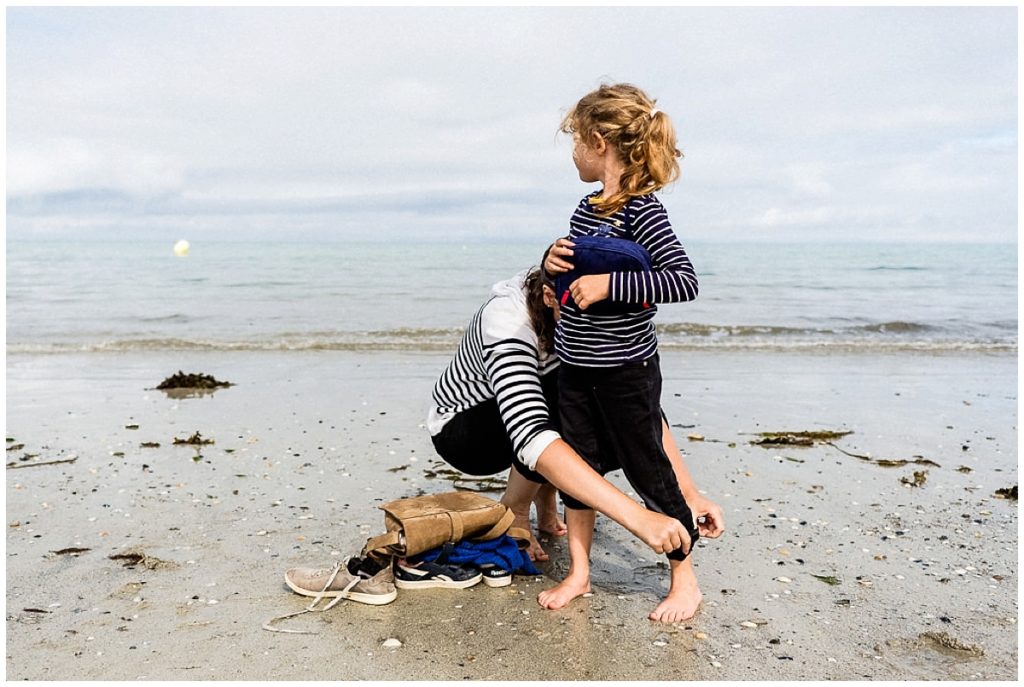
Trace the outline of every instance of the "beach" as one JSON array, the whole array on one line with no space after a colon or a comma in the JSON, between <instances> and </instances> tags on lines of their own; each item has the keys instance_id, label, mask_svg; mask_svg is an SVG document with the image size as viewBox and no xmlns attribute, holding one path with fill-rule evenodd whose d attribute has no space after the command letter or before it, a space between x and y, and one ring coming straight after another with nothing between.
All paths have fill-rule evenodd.
<instances>
[{"instance_id":1,"label":"beach","mask_svg":"<svg viewBox=\"0 0 1024 687\"><path fill-rule=\"evenodd\" d=\"M1019 8L1003 7L13 7L6 12L7 156L5 224L6 666L8 681L667 681L1017 681L1019 677ZM538 536L550 558L504 587L401 589L387 605L345 600L319 613L285 581L289 568L342 569L371 538L385 533L384 503L462 489L501 499L507 475L468 477L438 458L427 426L466 436L480 454L508 452L502 429L527 463L550 434L533 376L556 359L611 372L613 406L563 394L560 417L590 425L565 434L596 464L628 451L637 471L606 475L631 500L672 501L647 437L631 435L653 411L653 351L658 350L662 409L698 490L723 513L722 536L698 540L689 552L702 597L691 619L665 624L650 620L678 569L607 515L595 518L591 591L552 611L536 600L570 571L567 537ZM625 274L616 260L592 269L558 239L586 235L626 239L651 257L641 273ZM553 297L537 277L542 265L582 276ZM677 574L669 618L694 606L689 577ZM222 382L213 388L162 388L177 375ZM594 26L615 25L613 44L597 39ZM505 428L477 423L497 406Z\"/></svg>"},{"instance_id":2,"label":"beach","mask_svg":"<svg viewBox=\"0 0 1024 687\"><path fill-rule=\"evenodd\" d=\"M7 679L656 680L818 680L1016 679L1018 672L1018 505L995 492L1017 484L1017 351L822 351L663 350L663 406L700 490L724 508L726 534L699 542L692 556L705 600L694 619L666 626L645 618L668 588L666 562L609 519L599 516L594 546L594 594L556 612L540 609L535 596L562 576L569 563L564 540L541 539L552 556L539 577L519 577L507 588L401 591L395 603L377 607L345 601L324 614L306 614L279 624L319 634L274 634L260 628L266 620L307 606L282 583L287 567L328 564L359 551L365 539L383 529L382 501L460 486L432 473L440 466L424 425L431 386L451 354L440 350L151 350L7 353L7 418L7 475ZM179 398L153 388L177 370L213 375L235 386ZM802 430L850 431L830 444L762 447L755 433ZM197 432L214 443L198 447L172 444ZM610 479L630 494L628 484L616 473Z\"/></svg>"}]
</instances>

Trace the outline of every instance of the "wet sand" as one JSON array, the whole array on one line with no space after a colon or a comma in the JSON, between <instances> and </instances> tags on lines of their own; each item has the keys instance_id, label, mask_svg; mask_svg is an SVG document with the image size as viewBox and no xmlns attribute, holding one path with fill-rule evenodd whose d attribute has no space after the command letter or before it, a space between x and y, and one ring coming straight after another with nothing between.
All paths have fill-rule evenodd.
<instances>
[{"instance_id":1,"label":"wet sand","mask_svg":"<svg viewBox=\"0 0 1024 687\"><path fill-rule=\"evenodd\" d=\"M423 422L430 386L448 358L445 353L162 353L7 356L7 438L7 463L76 459L72 462L7 470L7 679L605 680L1015 679L1018 671L1017 502L994 497L995 490L1017 484L1017 364L1016 355L856 355L665 352L664 406L699 486L725 510L727 533L718 541L702 541L693 555L705 602L693 620L667 627L645 620L668 584L664 562L613 522L599 517L594 549L594 595L559 611L543 611L534 598L568 567L564 541L547 541L552 560L538 578L518 578L510 588L406 592L383 608L344 602L325 614L300 616L284 626L318 630L316 635L274 634L260 629L267 618L303 608L308 601L286 590L283 570L357 553L365 539L383 528L379 502L451 486L423 472L437 466ZM748 444L754 431L853 430L835 443L849 453L896 459L926 458L939 466L883 467L825 446L764 448ZM238 385L194 398L173 398L151 387L178 370L209 373ZM196 449L171 443L198 432L216 443ZM149 556L133 568L109 557L128 552ZM922 487L902 484L915 471L928 470ZM403 643L398 649L381 647L391 637Z\"/></svg>"}]
</instances>

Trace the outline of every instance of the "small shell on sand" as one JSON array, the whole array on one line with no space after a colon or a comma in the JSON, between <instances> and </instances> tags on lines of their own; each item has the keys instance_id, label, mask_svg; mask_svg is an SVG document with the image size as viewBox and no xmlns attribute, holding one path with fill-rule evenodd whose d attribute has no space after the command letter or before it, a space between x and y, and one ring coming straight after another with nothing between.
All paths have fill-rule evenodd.
<instances>
[{"instance_id":1,"label":"small shell on sand","mask_svg":"<svg viewBox=\"0 0 1024 687\"><path fill-rule=\"evenodd\" d=\"M748 621L744 621L740 623L741 626L747 628L756 628L757 624L753 622Z\"/></svg>"},{"instance_id":2,"label":"small shell on sand","mask_svg":"<svg viewBox=\"0 0 1024 687\"><path fill-rule=\"evenodd\" d=\"M402 642L395 638L389 638L382 643L382 648L398 648L403 646Z\"/></svg>"}]
</instances>

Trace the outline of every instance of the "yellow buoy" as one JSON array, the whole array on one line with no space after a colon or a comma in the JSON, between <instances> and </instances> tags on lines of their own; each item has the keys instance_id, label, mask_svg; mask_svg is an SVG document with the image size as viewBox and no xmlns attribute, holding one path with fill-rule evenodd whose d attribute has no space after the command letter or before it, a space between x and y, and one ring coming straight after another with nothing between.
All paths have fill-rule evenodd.
<instances>
[{"instance_id":1,"label":"yellow buoy","mask_svg":"<svg viewBox=\"0 0 1024 687\"><path fill-rule=\"evenodd\" d=\"M180 240L174 245L173 250L175 255L181 257L187 256L190 246L189 242L185 239Z\"/></svg>"}]
</instances>

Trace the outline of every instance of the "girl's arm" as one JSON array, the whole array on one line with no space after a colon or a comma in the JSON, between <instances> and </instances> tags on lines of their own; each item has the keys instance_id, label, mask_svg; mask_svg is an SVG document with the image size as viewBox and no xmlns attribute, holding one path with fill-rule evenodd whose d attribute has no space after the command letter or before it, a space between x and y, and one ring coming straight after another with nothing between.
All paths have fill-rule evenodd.
<instances>
[{"instance_id":1,"label":"girl's arm","mask_svg":"<svg viewBox=\"0 0 1024 687\"><path fill-rule=\"evenodd\" d=\"M698 293L698 282L691 262L673 230L663 205L652 196L637 209L633 225L634 240L650 252L654 269L649 272L617 272L610 275L608 296L610 300L629 303L662 303L690 301L696 298Z\"/></svg>"}]
</instances>

